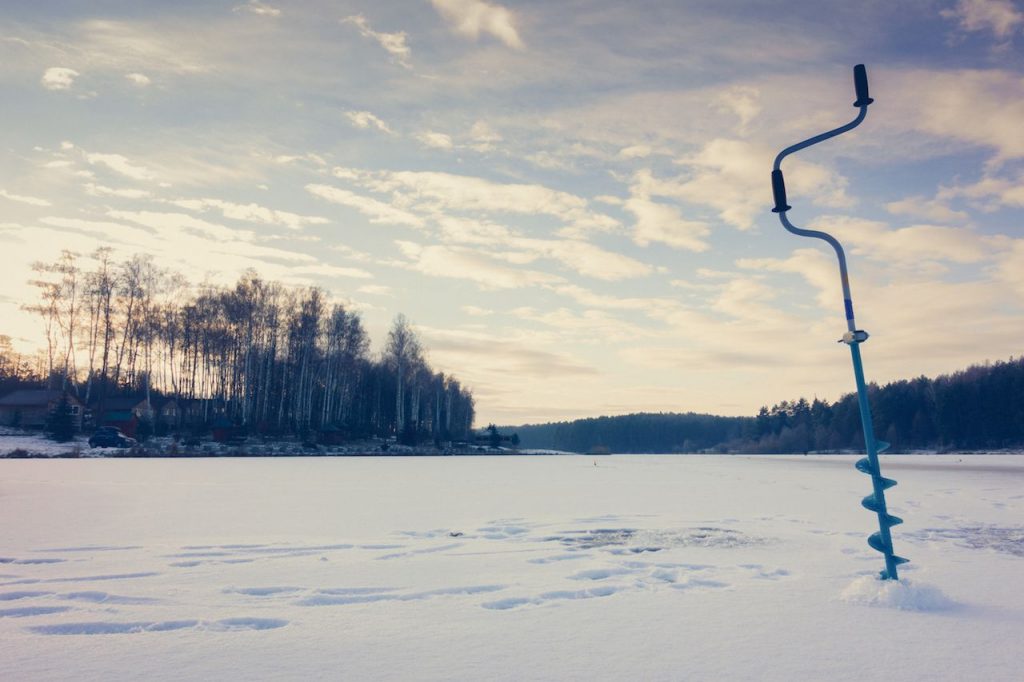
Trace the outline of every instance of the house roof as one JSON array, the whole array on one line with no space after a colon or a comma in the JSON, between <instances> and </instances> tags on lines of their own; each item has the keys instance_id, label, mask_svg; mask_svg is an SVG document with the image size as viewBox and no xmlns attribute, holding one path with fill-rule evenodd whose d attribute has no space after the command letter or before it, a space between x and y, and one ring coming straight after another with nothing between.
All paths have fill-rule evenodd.
<instances>
[{"instance_id":1,"label":"house roof","mask_svg":"<svg viewBox=\"0 0 1024 682\"><path fill-rule=\"evenodd\" d=\"M103 408L106 410L130 410L138 406L146 403L147 399L143 396L130 396L126 397L108 397L103 402Z\"/></svg>"},{"instance_id":2,"label":"house roof","mask_svg":"<svg viewBox=\"0 0 1024 682\"><path fill-rule=\"evenodd\" d=\"M62 392L58 390L36 389L23 389L14 391L0 399L0 406L19 407L43 407L49 405L50 402L59 400ZM69 402L81 404L74 396L68 395Z\"/></svg>"},{"instance_id":3,"label":"house roof","mask_svg":"<svg viewBox=\"0 0 1024 682\"><path fill-rule=\"evenodd\" d=\"M136 416L129 410L108 410L103 413L101 421L106 422L131 422Z\"/></svg>"},{"instance_id":4,"label":"house roof","mask_svg":"<svg viewBox=\"0 0 1024 682\"><path fill-rule=\"evenodd\" d=\"M153 409L159 411L169 406L180 407L179 403L177 399L169 396L170 397L159 397L151 399L151 405Z\"/></svg>"}]
</instances>

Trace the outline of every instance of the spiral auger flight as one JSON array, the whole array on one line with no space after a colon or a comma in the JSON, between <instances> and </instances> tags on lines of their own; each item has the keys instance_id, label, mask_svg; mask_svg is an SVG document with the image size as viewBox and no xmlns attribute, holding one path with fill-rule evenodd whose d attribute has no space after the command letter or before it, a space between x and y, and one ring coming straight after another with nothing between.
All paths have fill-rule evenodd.
<instances>
[{"instance_id":1,"label":"spiral auger flight","mask_svg":"<svg viewBox=\"0 0 1024 682\"><path fill-rule=\"evenodd\" d=\"M889 444L875 439L862 362L860 347L870 336L866 331L857 329L855 320L845 255L842 245L831 235L822 231L798 228L791 224L786 214L791 207L787 204L785 182L780 162L788 155L853 129L864 120L868 106L874 101L869 96L866 70L863 64L853 67L857 101L852 105L860 110L854 121L786 148L776 157L771 177L775 206L772 210L777 213L782 224L788 231L799 236L821 239L832 246L838 258L848 330L839 341L848 345L851 352L867 456L856 462L856 468L871 477L873 491L862 500L862 506L878 515L879 531L868 537L868 544L884 555L885 569L879 575L884 580L898 580L898 566L909 561L894 554L890 528L903 522L900 518L888 513L884 491L896 485L896 481L882 476L878 454L888 448Z\"/></svg>"}]
</instances>

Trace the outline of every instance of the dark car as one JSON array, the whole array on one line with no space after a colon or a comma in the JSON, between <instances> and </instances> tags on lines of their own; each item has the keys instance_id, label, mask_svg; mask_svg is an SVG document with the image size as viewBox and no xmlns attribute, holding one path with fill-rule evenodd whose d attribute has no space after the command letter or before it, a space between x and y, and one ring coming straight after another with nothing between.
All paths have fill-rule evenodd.
<instances>
[{"instance_id":1,"label":"dark car","mask_svg":"<svg viewBox=\"0 0 1024 682\"><path fill-rule=\"evenodd\" d=\"M99 427L89 439L88 443L91 448L100 447L104 448L108 447L127 448L137 445L137 441L123 434L120 430L115 427Z\"/></svg>"}]
</instances>

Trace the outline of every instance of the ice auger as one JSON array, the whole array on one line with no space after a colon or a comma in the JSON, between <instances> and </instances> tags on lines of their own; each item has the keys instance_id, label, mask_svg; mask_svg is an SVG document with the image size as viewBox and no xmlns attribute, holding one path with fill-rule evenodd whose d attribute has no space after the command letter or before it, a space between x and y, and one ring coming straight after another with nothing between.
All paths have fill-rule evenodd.
<instances>
[{"instance_id":1,"label":"ice auger","mask_svg":"<svg viewBox=\"0 0 1024 682\"><path fill-rule=\"evenodd\" d=\"M785 148L776 157L771 177L775 206L772 211L777 213L782 224L788 231L799 236L821 239L830 244L837 254L848 330L839 341L848 345L851 352L867 456L856 462L855 467L860 471L871 476L873 492L862 500L862 506L878 515L879 531L868 537L868 544L884 555L886 569L879 574L882 579L898 580L897 566L908 561L894 554L890 528L901 523L902 519L887 513L884 491L896 485L896 481L882 476L878 454L888 448L889 444L875 439L859 345L868 339L869 333L856 327L844 250L838 240L826 232L795 227L788 219L786 213L791 208L787 203L785 184L781 164L788 155L851 130L862 122L873 99L869 97L867 76L865 66L860 64L854 67L854 78L857 101L852 105L860 110L852 122Z\"/></svg>"}]
</instances>

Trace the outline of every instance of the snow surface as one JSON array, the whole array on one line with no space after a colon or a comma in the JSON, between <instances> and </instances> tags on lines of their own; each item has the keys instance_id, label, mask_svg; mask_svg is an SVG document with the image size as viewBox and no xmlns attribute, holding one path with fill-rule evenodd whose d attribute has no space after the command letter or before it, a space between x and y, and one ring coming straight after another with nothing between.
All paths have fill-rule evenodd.
<instances>
[{"instance_id":1,"label":"snow surface","mask_svg":"<svg viewBox=\"0 0 1024 682\"><path fill-rule=\"evenodd\" d=\"M550 457L0 460L0 679L197 679L658 680L701 679L798 680L1020 680L1024 674L1018 651L1024 636L1024 456L885 456L884 471L901 484L887 493L893 511L907 520L893 531L897 553L909 557L900 585L877 581L882 559L864 543L875 519L858 504L870 490L869 479L852 468L855 457L652 456Z\"/></svg>"},{"instance_id":2,"label":"snow surface","mask_svg":"<svg viewBox=\"0 0 1024 682\"><path fill-rule=\"evenodd\" d=\"M87 453L96 455L103 454L109 456L111 450L103 448L92 450L88 447L88 436L76 436L72 441L61 443L56 442L50 439L43 433L10 429L2 429L0 433L0 457L6 457L15 451L22 451L30 455L52 457L74 454L80 456Z\"/></svg>"}]
</instances>

